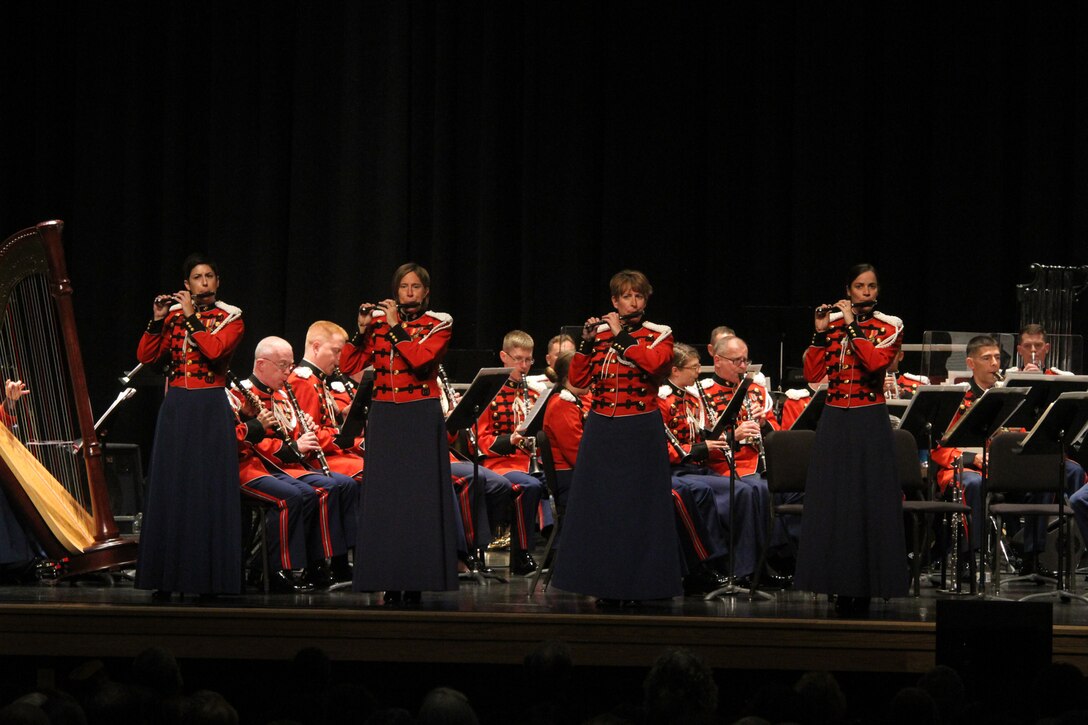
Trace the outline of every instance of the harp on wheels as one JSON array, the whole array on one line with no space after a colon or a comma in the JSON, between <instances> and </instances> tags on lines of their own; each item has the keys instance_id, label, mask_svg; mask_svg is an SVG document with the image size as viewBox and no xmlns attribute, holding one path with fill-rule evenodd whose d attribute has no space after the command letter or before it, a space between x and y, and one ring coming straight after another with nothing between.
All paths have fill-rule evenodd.
<instances>
[{"instance_id":1,"label":"harp on wheels","mask_svg":"<svg viewBox=\"0 0 1088 725\"><path fill-rule=\"evenodd\" d=\"M0 487L50 559L59 563L59 575L63 577L124 567L136 561L136 542L120 538L110 507L101 446L96 436L71 299L72 289L67 273L61 241L63 221L47 221L8 237L0 246L0 377L24 380L30 392L15 402L6 401L0 428Z\"/></svg>"}]
</instances>

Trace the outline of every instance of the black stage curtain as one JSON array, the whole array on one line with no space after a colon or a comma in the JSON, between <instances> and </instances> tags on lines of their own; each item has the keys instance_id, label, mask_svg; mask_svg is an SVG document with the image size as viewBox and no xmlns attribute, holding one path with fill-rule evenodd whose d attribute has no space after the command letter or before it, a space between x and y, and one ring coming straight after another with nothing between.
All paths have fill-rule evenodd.
<instances>
[{"instance_id":1,"label":"black stage curtain","mask_svg":"<svg viewBox=\"0 0 1088 725\"><path fill-rule=\"evenodd\" d=\"M1079 2L1049 5L869 3L458 2L367 3L15 2L1 5L0 233L62 217L96 410L112 400L156 294L180 287L179 263L190 250L207 250L221 262L222 298L245 308L248 333L234 367L245 373L259 337L282 334L300 350L307 323L325 317L350 327L357 303L387 296L392 270L404 260L420 261L433 272L433 307L455 315L454 348L497 350L504 332L523 327L542 344L562 326L608 310L607 279L621 267L644 269L655 286L649 318L672 325L679 340L703 345L711 326L732 324L776 380L781 341L786 365L797 364L811 329L810 308L841 296L850 263L871 260L882 273L882 307L906 320L906 341L919 342L925 329L1010 330L1018 325L1015 284L1027 281L1029 263L1084 264L1088 222L1088 124L1085 61L1088 8ZM143 425L158 403L151 394L124 416Z\"/></svg>"}]
</instances>

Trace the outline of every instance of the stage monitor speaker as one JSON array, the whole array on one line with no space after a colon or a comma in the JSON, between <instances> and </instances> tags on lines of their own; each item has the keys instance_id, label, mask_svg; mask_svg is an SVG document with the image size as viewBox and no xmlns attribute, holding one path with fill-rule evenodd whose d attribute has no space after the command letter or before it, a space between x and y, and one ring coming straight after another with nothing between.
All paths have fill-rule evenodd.
<instances>
[{"instance_id":1,"label":"stage monitor speaker","mask_svg":"<svg viewBox=\"0 0 1088 725\"><path fill-rule=\"evenodd\" d=\"M121 528L126 529L124 523L131 522L134 517L142 512L145 493L145 487L140 449L137 444L115 443L105 443L104 448L104 464L111 509Z\"/></svg>"},{"instance_id":2,"label":"stage monitor speaker","mask_svg":"<svg viewBox=\"0 0 1088 725\"><path fill-rule=\"evenodd\" d=\"M960 674L971 697L980 697L987 692L1014 692L1027 686L1041 669L1050 664L1052 656L1052 627L1053 611L1051 602L1017 602L977 600L939 599L936 603L936 664L951 666Z\"/></svg>"}]
</instances>

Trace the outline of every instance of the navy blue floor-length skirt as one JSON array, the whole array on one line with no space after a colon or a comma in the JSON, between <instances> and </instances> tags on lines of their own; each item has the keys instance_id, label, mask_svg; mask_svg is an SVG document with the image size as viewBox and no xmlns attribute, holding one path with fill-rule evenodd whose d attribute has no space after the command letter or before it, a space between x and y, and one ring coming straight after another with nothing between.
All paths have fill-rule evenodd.
<instances>
[{"instance_id":1,"label":"navy blue floor-length skirt","mask_svg":"<svg viewBox=\"0 0 1088 725\"><path fill-rule=\"evenodd\" d=\"M137 588L196 594L228 594L241 592L241 525L238 456L233 414L223 388L189 389L171 387L168 391L159 412L149 470L148 495L145 505L136 572Z\"/></svg>"},{"instance_id":2,"label":"navy blue floor-length skirt","mask_svg":"<svg viewBox=\"0 0 1088 725\"><path fill-rule=\"evenodd\" d=\"M456 545L457 524L446 433L439 400L430 399L400 404L376 401L370 407L366 441L366 460L361 496L353 585L355 591L442 591L458 589Z\"/></svg>"},{"instance_id":3,"label":"navy blue floor-length skirt","mask_svg":"<svg viewBox=\"0 0 1088 725\"><path fill-rule=\"evenodd\" d=\"M587 417L562 526L562 545L558 552L553 583L559 589L608 599L643 600L670 598L682 594L681 554L675 526L671 489L671 475L661 414L656 410L649 413L611 418L591 412Z\"/></svg>"},{"instance_id":4,"label":"navy blue floor-length skirt","mask_svg":"<svg viewBox=\"0 0 1088 725\"><path fill-rule=\"evenodd\" d=\"M902 514L902 492L899 484L893 438L886 405L881 404L848 409L826 406L818 424L807 478L798 557L793 587L799 590L855 597L897 597L907 595L909 579Z\"/></svg>"}]
</instances>

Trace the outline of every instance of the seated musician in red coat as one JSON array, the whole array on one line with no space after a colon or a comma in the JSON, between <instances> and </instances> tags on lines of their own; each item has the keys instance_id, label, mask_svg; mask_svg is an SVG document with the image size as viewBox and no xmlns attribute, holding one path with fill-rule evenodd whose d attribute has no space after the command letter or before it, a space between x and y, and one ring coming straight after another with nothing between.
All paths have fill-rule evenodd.
<instances>
[{"instance_id":1,"label":"seated musician in red coat","mask_svg":"<svg viewBox=\"0 0 1088 725\"><path fill-rule=\"evenodd\" d=\"M509 378L478 418L478 444L483 466L507 479L512 485L512 519L510 561L511 574L528 575L538 567L530 553L534 544L539 505L544 489L538 463L535 459L535 440L522 435L518 431L543 388L530 385L526 377L533 363L534 340L522 330L513 330L504 337L500 360L512 370Z\"/></svg>"},{"instance_id":2,"label":"seated musician in red coat","mask_svg":"<svg viewBox=\"0 0 1088 725\"><path fill-rule=\"evenodd\" d=\"M243 383L255 396L262 408L269 408L275 416L277 432L264 429L259 440L252 443L269 476L242 483L247 493L254 489L274 495L286 485L297 489L296 481L311 487L316 494L315 511L306 546L306 580L317 588L327 587L336 581L348 581L351 573L346 560L347 549L355 541L358 483L351 477L331 470L326 457L337 450L330 431L319 427L306 412L298 409L287 385L293 365L291 345L279 337L268 337L259 342L255 351L253 375ZM334 557L338 563L338 573L330 571L330 561Z\"/></svg>"}]
</instances>

